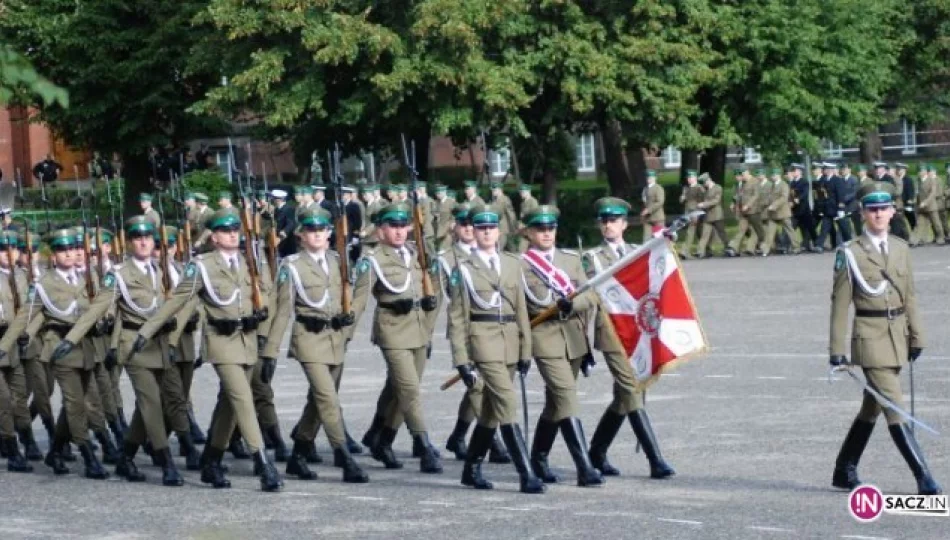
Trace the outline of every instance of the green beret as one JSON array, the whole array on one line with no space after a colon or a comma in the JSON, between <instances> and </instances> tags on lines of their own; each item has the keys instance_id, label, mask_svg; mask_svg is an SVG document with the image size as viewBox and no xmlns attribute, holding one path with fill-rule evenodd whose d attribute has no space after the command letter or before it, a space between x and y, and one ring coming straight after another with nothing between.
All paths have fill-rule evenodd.
<instances>
[{"instance_id":1,"label":"green beret","mask_svg":"<svg viewBox=\"0 0 950 540\"><path fill-rule=\"evenodd\" d=\"M16 232L11 230L0 231L0 247L4 248L9 247L19 248L19 240L18 236Z\"/></svg>"},{"instance_id":2,"label":"green beret","mask_svg":"<svg viewBox=\"0 0 950 540\"><path fill-rule=\"evenodd\" d=\"M892 206L894 199L896 188L888 182L873 182L865 185L860 188L858 194L862 207L867 208L887 206Z\"/></svg>"},{"instance_id":3,"label":"green beret","mask_svg":"<svg viewBox=\"0 0 950 540\"><path fill-rule=\"evenodd\" d=\"M595 206L598 217L626 217L631 209L631 205L622 199L614 197L604 197L595 201Z\"/></svg>"},{"instance_id":4,"label":"green beret","mask_svg":"<svg viewBox=\"0 0 950 540\"><path fill-rule=\"evenodd\" d=\"M378 224L405 225L410 221L411 209L409 205L403 202L391 203L383 207L378 211L377 220Z\"/></svg>"},{"instance_id":5,"label":"green beret","mask_svg":"<svg viewBox=\"0 0 950 540\"><path fill-rule=\"evenodd\" d=\"M299 216L296 230L299 234L304 228L313 227L332 227L332 215L325 209L321 207L305 209Z\"/></svg>"},{"instance_id":6,"label":"green beret","mask_svg":"<svg viewBox=\"0 0 950 540\"><path fill-rule=\"evenodd\" d=\"M478 204L471 208L468 215L469 219L474 226L485 225L496 225L499 223L500 219L499 215L494 211L490 205L484 204Z\"/></svg>"},{"instance_id":7,"label":"green beret","mask_svg":"<svg viewBox=\"0 0 950 540\"><path fill-rule=\"evenodd\" d=\"M206 194L199 192L195 192L194 195L195 200L198 202L206 204L209 202L209 198Z\"/></svg>"},{"instance_id":8,"label":"green beret","mask_svg":"<svg viewBox=\"0 0 950 540\"><path fill-rule=\"evenodd\" d=\"M469 215L471 208L471 203L466 202L456 205L452 212L454 218L458 224L467 224L469 219Z\"/></svg>"},{"instance_id":9,"label":"green beret","mask_svg":"<svg viewBox=\"0 0 950 540\"><path fill-rule=\"evenodd\" d=\"M70 228L65 228L52 231L48 236L48 242L50 246L54 248L59 247L76 247L78 244L74 229Z\"/></svg>"},{"instance_id":10,"label":"green beret","mask_svg":"<svg viewBox=\"0 0 950 540\"><path fill-rule=\"evenodd\" d=\"M125 228L127 234L132 235L138 234L143 235L153 234L156 232L153 222L144 216L134 216L126 221Z\"/></svg>"},{"instance_id":11,"label":"green beret","mask_svg":"<svg viewBox=\"0 0 950 540\"><path fill-rule=\"evenodd\" d=\"M557 223L560 213L557 207L553 205L541 205L528 213L525 217L525 223L529 226L557 225Z\"/></svg>"},{"instance_id":12,"label":"green beret","mask_svg":"<svg viewBox=\"0 0 950 540\"><path fill-rule=\"evenodd\" d=\"M240 215L236 209L232 208L225 208L215 211L206 221L206 228L213 230L225 228L240 227L241 223Z\"/></svg>"},{"instance_id":13,"label":"green beret","mask_svg":"<svg viewBox=\"0 0 950 540\"><path fill-rule=\"evenodd\" d=\"M146 201L150 202L154 199L153 198L152 194L146 192L142 192L139 196L139 201Z\"/></svg>"},{"instance_id":14,"label":"green beret","mask_svg":"<svg viewBox=\"0 0 950 540\"><path fill-rule=\"evenodd\" d=\"M228 191L222 191L218 193L217 199L218 201L223 200L232 200L232 193Z\"/></svg>"}]
</instances>

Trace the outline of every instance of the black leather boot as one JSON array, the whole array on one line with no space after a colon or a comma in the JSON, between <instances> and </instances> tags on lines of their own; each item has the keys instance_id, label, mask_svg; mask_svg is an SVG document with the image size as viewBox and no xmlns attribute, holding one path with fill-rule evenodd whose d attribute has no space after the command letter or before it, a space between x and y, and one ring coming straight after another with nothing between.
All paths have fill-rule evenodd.
<instances>
[{"instance_id":1,"label":"black leather boot","mask_svg":"<svg viewBox=\"0 0 950 540\"><path fill-rule=\"evenodd\" d=\"M79 447L85 466L85 477L91 479L104 480L108 478L109 474L102 466L102 465L97 458L90 442L87 440L84 444Z\"/></svg>"},{"instance_id":2,"label":"black leather boot","mask_svg":"<svg viewBox=\"0 0 950 540\"><path fill-rule=\"evenodd\" d=\"M420 472L431 474L439 474L443 472L443 468L441 462L440 457L435 449L429 441L427 433L423 432L413 436L413 444L419 446L422 452L420 459Z\"/></svg>"},{"instance_id":3,"label":"black leather boot","mask_svg":"<svg viewBox=\"0 0 950 540\"><path fill-rule=\"evenodd\" d=\"M283 482L279 473L272 463L268 460L264 449L259 449L253 456L256 469L260 470L260 482L262 491L269 492L275 492L280 490L283 485Z\"/></svg>"},{"instance_id":4,"label":"black leather boot","mask_svg":"<svg viewBox=\"0 0 950 540\"><path fill-rule=\"evenodd\" d=\"M658 479L666 478L675 474L674 469L667 464L660 453L658 445L648 416L646 410L641 409L630 413L629 417L630 423L639 442L650 464L651 478Z\"/></svg>"},{"instance_id":5,"label":"black leather boot","mask_svg":"<svg viewBox=\"0 0 950 540\"><path fill-rule=\"evenodd\" d=\"M125 433L122 428L120 423L117 419L112 421L108 422L108 426L114 438L116 447L120 448L124 448L124 437Z\"/></svg>"},{"instance_id":6,"label":"black leather boot","mask_svg":"<svg viewBox=\"0 0 950 540\"><path fill-rule=\"evenodd\" d=\"M441 454L438 449L431 445L427 448L421 445L418 439L412 436L412 435L407 426L407 431L412 439L412 458L421 458L429 453L433 453L437 458L441 458Z\"/></svg>"},{"instance_id":7,"label":"black leather boot","mask_svg":"<svg viewBox=\"0 0 950 540\"><path fill-rule=\"evenodd\" d=\"M392 448L392 444L396 436L397 430L384 426L379 429L379 431L375 438L376 444L371 449L371 454L374 459L383 463L387 469L401 469L403 465L395 456Z\"/></svg>"},{"instance_id":8,"label":"black leather boot","mask_svg":"<svg viewBox=\"0 0 950 540\"><path fill-rule=\"evenodd\" d=\"M295 440L292 452L287 462L286 470L286 474L295 476L301 480L316 480L318 477L317 473L310 470L307 464L306 455L308 451L309 444L305 441Z\"/></svg>"},{"instance_id":9,"label":"black leather boot","mask_svg":"<svg viewBox=\"0 0 950 540\"><path fill-rule=\"evenodd\" d=\"M942 494L942 490L938 483L934 480L924 458L921 450L913 434L905 423L890 425L888 428L893 440L910 468L917 482L919 495L937 495Z\"/></svg>"},{"instance_id":10,"label":"black leather boot","mask_svg":"<svg viewBox=\"0 0 950 540\"><path fill-rule=\"evenodd\" d=\"M50 439L50 446L49 450L43 462L52 469L55 475L64 475L70 473L70 469L66 466L59 449L69 444L65 439L54 437Z\"/></svg>"},{"instance_id":11,"label":"black leather boot","mask_svg":"<svg viewBox=\"0 0 950 540\"><path fill-rule=\"evenodd\" d=\"M259 425L262 437L262 441L264 442L264 448L271 451L274 447L274 443L267 429L263 425Z\"/></svg>"},{"instance_id":12,"label":"black leather boot","mask_svg":"<svg viewBox=\"0 0 950 540\"><path fill-rule=\"evenodd\" d=\"M138 449L138 445L132 444L124 444L119 460L116 465L115 472L117 476L125 478L129 482L145 482L146 476L137 469L134 459Z\"/></svg>"},{"instance_id":13,"label":"black leather boot","mask_svg":"<svg viewBox=\"0 0 950 540\"><path fill-rule=\"evenodd\" d=\"M370 480L368 476L356 462L345 445L334 449L334 463L340 463L343 470L342 481L348 483L366 483Z\"/></svg>"},{"instance_id":14,"label":"black leather boot","mask_svg":"<svg viewBox=\"0 0 950 540\"><path fill-rule=\"evenodd\" d=\"M839 488L851 490L859 486L861 482L857 473L857 466L874 428L874 423L864 421L859 419L855 419L842 445L836 460L833 474L832 485Z\"/></svg>"},{"instance_id":15,"label":"black leather boot","mask_svg":"<svg viewBox=\"0 0 950 540\"><path fill-rule=\"evenodd\" d=\"M515 467L518 472L520 479L520 492L528 494L537 494L544 493L546 488L543 482L535 474L531 466L525 441L519 424L508 424L500 426L500 431L507 447L510 453Z\"/></svg>"},{"instance_id":16,"label":"black leather boot","mask_svg":"<svg viewBox=\"0 0 950 540\"><path fill-rule=\"evenodd\" d=\"M60 456L64 462L76 462L79 460L73 451L71 444L67 442L60 451Z\"/></svg>"},{"instance_id":17,"label":"black leather boot","mask_svg":"<svg viewBox=\"0 0 950 540\"><path fill-rule=\"evenodd\" d=\"M548 463L548 456L558 432L558 425L542 418L538 420L531 450L531 455L530 460L533 471L544 483L556 483L560 481L560 477L551 470Z\"/></svg>"},{"instance_id":18,"label":"black leather boot","mask_svg":"<svg viewBox=\"0 0 950 540\"><path fill-rule=\"evenodd\" d=\"M190 404L187 410L187 415L190 427L189 428L192 440L196 445L203 445L207 443L207 439L205 434L200 427L196 420L193 409Z\"/></svg>"},{"instance_id":19,"label":"black leather boot","mask_svg":"<svg viewBox=\"0 0 950 540\"><path fill-rule=\"evenodd\" d=\"M33 467L20 453L16 437L3 437L0 443L3 447L7 456L7 470L11 472L16 472L27 473L33 471Z\"/></svg>"},{"instance_id":20,"label":"black leather boot","mask_svg":"<svg viewBox=\"0 0 950 540\"><path fill-rule=\"evenodd\" d=\"M371 449L377 445L377 441L376 440L383 425L385 420L384 417L378 415L374 415L371 425L364 435L361 441L363 445Z\"/></svg>"},{"instance_id":21,"label":"black leather boot","mask_svg":"<svg viewBox=\"0 0 950 540\"><path fill-rule=\"evenodd\" d=\"M104 431L97 431L94 433L96 438L99 442L102 449L103 461L102 459L103 464L110 465L117 464L119 451L111 439L108 432Z\"/></svg>"},{"instance_id":22,"label":"black leather boot","mask_svg":"<svg viewBox=\"0 0 950 540\"><path fill-rule=\"evenodd\" d=\"M499 436L496 433L496 435L492 442L488 457L489 462L495 464L510 464L512 461L507 449Z\"/></svg>"},{"instance_id":23,"label":"black leather boot","mask_svg":"<svg viewBox=\"0 0 950 540\"><path fill-rule=\"evenodd\" d=\"M493 484L483 477L481 470L482 463L488 451L494 440L495 433L495 429L482 426L476 423L471 439L471 443L468 447L462 474L461 481L463 485L470 486L480 490L488 490L493 489Z\"/></svg>"},{"instance_id":24,"label":"black leather boot","mask_svg":"<svg viewBox=\"0 0 950 540\"><path fill-rule=\"evenodd\" d=\"M289 456L289 452L282 436L279 425L276 424L268 427L267 432L272 443L274 452L274 458L276 462L287 462Z\"/></svg>"},{"instance_id":25,"label":"black leather boot","mask_svg":"<svg viewBox=\"0 0 950 540\"><path fill-rule=\"evenodd\" d=\"M604 479L600 472L591 465L585 438L580 420L575 417L567 417L560 422L561 432L570 453L575 463L577 474L577 485L583 487L604 485Z\"/></svg>"},{"instance_id":26,"label":"black leather boot","mask_svg":"<svg viewBox=\"0 0 950 540\"><path fill-rule=\"evenodd\" d=\"M590 445L590 460L594 467L601 471L604 476L620 476L621 472L608 461L607 454L608 449L623 424L624 416L607 409L604 413L593 435Z\"/></svg>"},{"instance_id":27,"label":"black leather boot","mask_svg":"<svg viewBox=\"0 0 950 540\"><path fill-rule=\"evenodd\" d=\"M363 453L364 451L363 447L351 436L346 427L345 423L341 419L341 424L343 428L344 432L347 449L348 453L354 455L358 455ZM341 416L342 418L342 411Z\"/></svg>"},{"instance_id":28,"label":"black leather boot","mask_svg":"<svg viewBox=\"0 0 950 540\"><path fill-rule=\"evenodd\" d=\"M33 432L31 426L23 429L19 430L18 434L20 443L23 445L25 458L30 461L42 461L43 455L35 441Z\"/></svg>"},{"instance_id":29,"label":"black leather boot","mask_svg":"<svg viewBox=\"0 0 950 540\"><path fill-rule=\"evenodd\" d=\"M324 460L317 451L315 443L315 439L311 441L306 442L306 452L305 456L307 464L321 464ZM298 439L297 434L299 425L295 425L290 434L291 440L295 442L295 446Z\"/></svg>"},{"instance_id":30,"label":"black leather boot","mask_svg":"<svg viewBox=\"0 0 950 540\"><path fill-rule=\"evenodd\" d=\"M251 457L250 451L242 437L239 430L236 427L232 434L228 449L228 450L235 459L250 459Z\"/></svg>"},{"instance_id":31,"label":"black leather boot","mask_svg":"<svg viewBox=\"0 0 950 540\"><path fill-rule=\"evenodd\" d=\"M466 460L468 452L465 440L470 424L459 418L452 432L446 442L446 449L454 454L457 460Z\"/></svg>"},{"instance_id":32,"label":"black leather boot","mask_svg":"<svg viewBox=\"0 0 950 540\"><path fill-rule=\"evenodd\" d=\"M201 470L200 459L200 455L191 437L190 429L189 431L178 432L176 435L179 442L180 452L186 459L186 470L193 471L197 471Z\"/></svg>"},{"instance_id":33,"label":"black leather boot","mask_svg":"<svg viewBox=\"0 0 950 540\"><path fill-rule=\"evenodd\" d=\"M184 482L175 464L169 447L154 451L159 463L159 465L162 469L162 485L171 487L178 487L183 486Z\"/></svg>"},{"instance_id":34,"label":"black leather boot","mask_svg":"<svg viewBox=\"0 0 950 540\"><path fill-rule=\"evenodd\" d=\"M145 454L149 457L153 466L159 467L161 466L159 458L154 450L152 443L147 439L142 445L142 449Z\"/></svg>"},{"instance_id":35,"label":"black leather boot","mask_svg":"<svg viewBox=\"0 0 950 540\"><path fill-rule=\"evenodd\" d=\"M231 483L226 478L220 461L223 457L224 451L207 444L204 448L200 459L201 467L201 482L212 485L216 489L231 488Z\"/></svg>"}]
</instances>

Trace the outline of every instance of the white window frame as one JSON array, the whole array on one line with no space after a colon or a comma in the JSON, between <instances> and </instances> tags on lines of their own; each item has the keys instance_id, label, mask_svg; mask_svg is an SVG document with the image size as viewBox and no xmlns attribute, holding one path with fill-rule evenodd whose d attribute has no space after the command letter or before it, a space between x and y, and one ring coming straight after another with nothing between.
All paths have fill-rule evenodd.
<instances>
[{"instance_id":1,"label":"white window frame","mask_svg":"<svg viewBox=\"0 0 950 540\"><path fill-rule=\"evenodd\" d=\"M489 160L490 173L492 177L504 177L509 173L511 166L511 153L506 140L506 145L496 150L488 150L489 156L488 162Z\"/></svg>"},{"instance_id":2,"label":"white window frame","mask_svg":"<svg viewBox=\"0 0 950 540\"><path fill-rule=\"evenodd\" d=\"M763 160L762 155L756 151L754 147L744 147L744 163L749 164L761 164Z\"/></svg>"},{"instance_id":3,"label":"white window frame","mask_svg":"<svg viewBox=\"0 0 950 540\"><path fill-rule=\"evenodd\" d=\"M584 173L591 173L596 172L596 146L594 133L582 133L577 136L575 149L577 165L577 172Z\"/></svg>"},{"instance_id":4,"label":"white window frame","mask_svg":"<svg viewBox=\"0 0 950 540\"><path fill-rule=\"evenodd\" d=\"M666 169L678 168L682 166L682 152L676 147L671 145L665 148L662 153L663 165Z\"/></svg>"},{"instance_id":5,"label":"white window frame","mask_svg":"<svg viewBox=\"0 0 950 540\"><path fill-rule=\"evenodd\" d=\"M916 125L913 123L908 123L907 118L902 118L901 125L902 145L902 149L901 151L903 155L916 155L918 147L917 142L917 134Z\"/></svg>"},{"instance_id":6,"label":"white window frame","mask_svg":"<svg viewBox=\"0 0 950 540\"><path fill-rule=\"evenodd\" d=\"M228 177L229 181L233 183L233 176L234 172L232 160L230 158L231 155L228 149L222 150L215 150L215 160L218 167Z\"/></svg>"},{"instance_id":7,"label":"white window frame","mask_svg":"<svg viewBox=\"0 0 950 540\"><path fill-rule=\"evenodd\" d=\"M844 148L841 144L836 144L832 141L825 140L827 141L823 141L823 156L829 158L839 158L843 157Z\"/></svg>"}]
</instances>

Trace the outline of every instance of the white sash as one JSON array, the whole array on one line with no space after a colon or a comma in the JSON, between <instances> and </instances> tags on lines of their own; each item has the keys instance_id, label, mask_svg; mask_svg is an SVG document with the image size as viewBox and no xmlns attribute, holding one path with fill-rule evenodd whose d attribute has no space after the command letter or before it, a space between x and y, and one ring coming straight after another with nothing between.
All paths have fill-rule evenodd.
<instances>
[{"instance_id":1,"label":"white sash","mask_svg":"<svg viewBox=\"0 0 950 540\"><path fill-rule=\"evenodd\" d=\"M293 299L293 292L296 292L297 297L307 306L314 309L318 309L322 310L326 305L330 298L329 288L325 289L323 297L317 302L312 301L307 295L303 286L302 281L297 270L289 260L285 260L282 265L287 267L294 285L292 292L292 301Z\"/></svg>"}]
</instances>

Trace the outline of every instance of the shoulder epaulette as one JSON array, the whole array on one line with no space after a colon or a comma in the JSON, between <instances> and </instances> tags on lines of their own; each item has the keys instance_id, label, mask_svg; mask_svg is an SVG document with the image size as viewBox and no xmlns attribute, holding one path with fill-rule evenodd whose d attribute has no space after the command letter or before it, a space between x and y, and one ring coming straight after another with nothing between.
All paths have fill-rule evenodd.
<instances>
[{"instance_id":1,"label":"shoulder epaulette","mask_svg":"<svg viewBox=\"0 0 950 540\"><path fill-rule=\"evenodd\" d=\"M300 259L300 254L298 253L299 254L294 254L290 255L284 259L290 262L295 262Z\"/></svg>"},{"instance_id":2,"label":"shoulder epaulette","mask_svg":"<svg viewBox=\"0 0 950 540\"><path fill-rule=\"evenodd\" d=\"M559 251L564 254L580 257L580 256L579 252L575 250L561 249Z\"/></svg>"}]
</instances>

